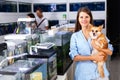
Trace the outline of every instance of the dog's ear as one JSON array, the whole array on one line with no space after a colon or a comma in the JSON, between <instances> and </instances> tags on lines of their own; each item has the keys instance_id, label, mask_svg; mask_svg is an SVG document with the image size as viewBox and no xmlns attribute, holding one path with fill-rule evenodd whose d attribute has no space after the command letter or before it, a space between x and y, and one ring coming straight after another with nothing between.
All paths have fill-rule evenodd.
<instances>
[{"instance_id":1,"label":"dog's ear","mask_svg":"<svg viewBox=\"0 0 120 80\"><path fill-rule=\"evenodd\" d=\"M99 26L101 30L103 29L103 25L101 25Z\"/></svg>"}]
</instances>

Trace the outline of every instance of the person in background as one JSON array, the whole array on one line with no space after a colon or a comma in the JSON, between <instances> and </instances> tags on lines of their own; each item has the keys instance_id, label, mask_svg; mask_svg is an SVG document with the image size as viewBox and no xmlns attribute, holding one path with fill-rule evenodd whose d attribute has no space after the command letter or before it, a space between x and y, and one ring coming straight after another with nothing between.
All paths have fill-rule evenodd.
<instances>
[{"instance_id":1,"label":"person in background","mask_svg":"<svg viewBox=\"0 0 120 80\"><path fill-rule=\"evenodd\" d=\"M14 31L14 33L18 34L22 34L35 33L35 30L37 25L36 18L34 22L30 22L29 24L29 22L23 25L23 23L20 24L22 25L17 26ZM27 16L27 18L35 18L34 14L32 13L28 13ZM24 26L25 26L25 27L24 28Z\"/></svg>"},{"instance_id":2,"label":"person in background","mask_svg":"<svg viewBox=\"0 0 120 80\"><path fill-rule=\"evenodd\" d=\"M97 47L98 48L95 44L96 43L92 42L91 38L90 38L88 30L86 30L90 27L87 25L92 24L93 24L93 19L91 11L86 7L83 7L79 9L77 15L75 29L75 33L72 34L70 42L70 50L69 54L72 60L75 61L76 65L75 72L75 76L74 80L109 80L109 73L106 67L106 64L104 64L104 68L105 78L101 78L97 70L97 64L92 61L102 61L104 57L103 55L99 55L105 53L109 55L112 55L113 48L111 44L109 43L110 41L108 40L108 47L107 49L103 49L99 48L100 52L99 53L95 55L91 55L93 47L97 49L98 51Z\"/></svg>"},{"instance_id":3,"label":"person in background","mask_svg":"<svg viewBox=\"0 0 120 80\"><path fill-rule=\"evenodd\" d=\"M36 16L32 13L28 13L27 16L27 18L32 18L30 19L34 21L26 22L25 26L26 24L25 30L24 28L24 33L27 34L31 34L35 33L35 30L37 25L35 17Z\"/></svg>"},{"instance_id":4,"label":"person in background","mask_svg":"<svg viewBox=\"0 0 120 80\"><path fill-rule=\"evenodd\" d=\"M27 18L35 18L35 22L33 23L36 23L32 25L32 29L36 29L37 28L37 24L35 16L33 13L28 13L27 16Z\"/></svg>"},{"instance_id":5,"label":"person in background","mask_svg":"<svg viewBox=\"0 0 120 80\"><path fill-rule=\"evenodd\" d=\"M27 18L35 18L35 15L32 13L28 13L27 16Z\"/></svg>"},{"instance_id":6,"label":"person in background","mask_svg":"<svg viewBox=\"0 0 120 80\"><path fill-rule=\"evenodd\" d=\"M49 26L47 18L46 19L43 15L42 9L41 8L37 8L36 13L38 17L36 18L37 24L37 28L39 28L41 30L48 30L48 24Z\"/></svg>"}]
</instances>

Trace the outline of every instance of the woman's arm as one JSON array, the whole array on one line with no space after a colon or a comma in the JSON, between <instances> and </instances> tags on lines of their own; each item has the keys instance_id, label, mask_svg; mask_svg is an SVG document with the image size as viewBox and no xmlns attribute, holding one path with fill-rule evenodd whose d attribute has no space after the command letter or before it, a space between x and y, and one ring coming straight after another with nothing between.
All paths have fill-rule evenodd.
<instances>
[{"instance_id":1,"label":"woman's arm","mask_svg":"<svg viewBox=\"0 0 120 80\"><path fill-rule=\"evenodd\" d=\"M102 61L104 58L103 54L102 56L101 53L99 54L99 53L94 55L88 56L77 55L72 59L75 61L84 61L88 60L97 61Z\"/></svg>"},{"instance_id":2,"label":"woman's arm","mask_svg":"<svg viewBox=\"0 0 120 80\"><path fill-rule=\"evenodd\" d=\"M112 55L112 50L108 49L110 48L104 49L103 49L98 46L97 47L93 40L92 39L92 43L91 41L93 47L99 51L101 52L101 51L109 55Z\"/></svg>"},{"instance_id":3,"label":"woman's arm","mask_svg":"<svg viewBox=\"0 0 120 80\"><path fill-rule=\"evenodd\" d=\"M103 52L109 55L112 55L112 52L109 48L105 49L99 48L98 50Z\"/></svg>"}]
</instances>

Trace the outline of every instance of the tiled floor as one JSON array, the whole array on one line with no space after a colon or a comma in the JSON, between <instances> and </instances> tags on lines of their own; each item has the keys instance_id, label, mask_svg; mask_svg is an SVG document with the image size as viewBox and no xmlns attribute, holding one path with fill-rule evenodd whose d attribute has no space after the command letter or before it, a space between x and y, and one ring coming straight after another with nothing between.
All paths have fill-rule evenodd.
<instances>
[{"instance_id":1,"label":"tiled floor","mask_svg":"<svg viewBox=\"0 0 120 80\"><path fill-rule=\"evenodd\" d=\"M120 55L118 56L113 57L111 61L110 62L110 66L109 64L110 68L109 70L110 72L110 80L120 80Z\"/></svg>"}]
</instances>

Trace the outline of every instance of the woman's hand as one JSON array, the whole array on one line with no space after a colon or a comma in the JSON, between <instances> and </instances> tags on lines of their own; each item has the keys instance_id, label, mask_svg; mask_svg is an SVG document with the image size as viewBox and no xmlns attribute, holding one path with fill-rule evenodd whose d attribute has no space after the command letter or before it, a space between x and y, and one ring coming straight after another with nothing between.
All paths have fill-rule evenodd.
<instances>
[{"instance_id":1,"label":"woman's hand","mask_svg":"<svg viewBox=\"0 0 120 80\"><path fill-rule=\"evenodd\" d=\"M91 56L93 61L99 61L97 62L102 61L104 60L104 53L103 52L99 52L99 53L92 55Z\"/></svg>"},{"instance_id":2,"label":"woman's hand","mask_svg":"<svg viewBox=\"0 0 120 80\"><path fill-rule=\"evenodd\" d=\"M108 55L112 55L112 51L111 50L107 48L108 49L103 49L96 45L94 40L92 40L91 43L92 47L99 51L99 52L103 52Z\"/></svg>"}]
</instances>

